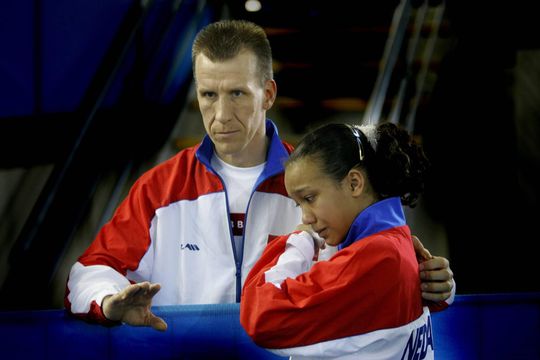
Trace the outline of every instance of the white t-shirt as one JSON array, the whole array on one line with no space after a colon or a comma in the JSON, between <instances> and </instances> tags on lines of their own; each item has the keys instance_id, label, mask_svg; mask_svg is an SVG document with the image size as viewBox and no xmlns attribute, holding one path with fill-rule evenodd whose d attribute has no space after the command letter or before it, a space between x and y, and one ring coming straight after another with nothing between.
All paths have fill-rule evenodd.
<instances>
[{"instance_id":1,"label":"white t-shirt","mask_svg":"<svg viewBox=\"0 0 540 360\"><path fill-rule=\"evenodd\" d=\"M225 162L215 154L211 161L213 169L219 174L223 181L226 188L227 196L232 228L235 241L235 248L237 256L241 255L245 216L250 197L257 180L262 172L266 163L259 164L253 167L239 167L233 166Z\"/></svg>"}]
</instances>

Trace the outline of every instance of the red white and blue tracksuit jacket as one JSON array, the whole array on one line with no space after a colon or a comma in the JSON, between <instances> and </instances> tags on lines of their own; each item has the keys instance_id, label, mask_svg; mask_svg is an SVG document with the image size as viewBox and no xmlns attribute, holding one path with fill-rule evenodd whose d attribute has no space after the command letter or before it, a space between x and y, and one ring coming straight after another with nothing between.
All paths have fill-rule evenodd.
<instances>
[{"instance_id":1,"label":"red white and blue tracksuit jacket","mask_svg":"<svg viewBox=\"0 0 540 360\"><path fill-rule=\"evenodd\" d=\"M227 200L227 192L220 178L211 168L211 159L214 151L212 141L207 137L197 146L183 150L167 161L146 172L132 187L127 197L120 205L111 220L101 230L91 245L72 267L68 280L65 301L66 308L74 314L90 320L105 321L100 307L103 297L118 292L131 283L146 281L161 284L161 291L153 298L153 305L231 303L240 301L241 286L271 237L291 232L301 220L301 213L286 193L283 180L283 165L292 150L291 146L281 142L274 124L267 120L266 129L270 144L265 167L252 192L245 217L243 251L239 254L235 253Z\"/></svg>"},{"instance_id":2,"label":"red white and blue tracksuit jacket","mask_svg":"<svg viewBox=\"0 0 540 360\"><path fill-rule=\"evenodd\" d=\"M240 317L242 326L258 345L267 348L280 355L288 355L294 358L387 359L433 359L433 350L430 311L422 302L417 260L399 198L393 197L373 204L358 215L339 249L330 259L312 264L314 253L313 241L306 231L276 238L268 246L246 280L242 296ZM272 281L280 274L284 274L278 284ZM434 306L436 310L446 307L445 303Z\"/></svg>"}]
</instances>

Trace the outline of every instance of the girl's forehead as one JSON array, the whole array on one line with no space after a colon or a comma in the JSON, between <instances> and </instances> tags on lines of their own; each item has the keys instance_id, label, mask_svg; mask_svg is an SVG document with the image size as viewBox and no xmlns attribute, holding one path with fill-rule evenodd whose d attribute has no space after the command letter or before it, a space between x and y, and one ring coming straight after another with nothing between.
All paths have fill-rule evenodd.
<instances>
[{"instance_id":1,"label":"girl's forehead","mask_svg":"<svg viewBox=\"0 0 540 360\"><path fill-rule=\"evenodd\" d=\"M319 162L309 157L297 159L291 163L287 164L285 171L285 184L289 192L296 192L309 187L315 187L321 184L329 181L328 176L322 172Z\"/></svg>"},{"instance_id":2,"label":"girl's forehead","mask_svg":"<svg viewBox=\"0 0 540 360\"><path fill-rule=\"evenodd\" d=\"M297 159L291 163L287 164L285 171L285 175L289 174L291 176L302 176L302 174L310 173L314 171L320 172L319 166L317 161L310 157L304 157Z\"/></svg>"},{"instance_id":3,"label":"girl's forehead","mask_svg":"<svg viewBox=\"0 0 540 360\"><path fill-rule=\"evenodd\" d=\"M320 161L315 157L311 155L301 157L297 158L293 161L292 162L287 164L286 169L290 166L293 166L297 168L318 168L320 165Z\"/></svg>"}]
</instances>

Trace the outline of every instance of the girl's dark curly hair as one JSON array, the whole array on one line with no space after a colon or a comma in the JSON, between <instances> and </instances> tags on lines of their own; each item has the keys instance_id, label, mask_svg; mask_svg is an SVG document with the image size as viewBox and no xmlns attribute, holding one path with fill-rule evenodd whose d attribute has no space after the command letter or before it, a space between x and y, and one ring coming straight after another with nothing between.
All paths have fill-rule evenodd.
<instances>
[{"instance_id":1,"label":"girl's dark curly hair","mask_svg":"<svg viewBox=\"0 0 540 360\"><path fill-rule=\"evenodd\" d=\"M424 177L429 166L429 162L422 149L405 130L391 123L384 123L377 126L354 126L343 124L329 124L321 127L305 136L287 161L288 165L301 158L312 157L321 162L323 171L337 182L341 182L353 167L358 167L364 170L372 187L380 200L390 197L399 196L403 205L414 207L417 200L424 188Z\"/></svg>"}]
</instances>

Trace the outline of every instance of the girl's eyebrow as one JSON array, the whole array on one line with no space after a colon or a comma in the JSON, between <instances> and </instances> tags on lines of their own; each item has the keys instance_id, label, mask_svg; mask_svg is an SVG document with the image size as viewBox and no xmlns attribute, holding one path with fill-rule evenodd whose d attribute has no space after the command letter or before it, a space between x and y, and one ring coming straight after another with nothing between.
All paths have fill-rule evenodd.
<instances>
[{"instance_id":1,"label":"girl's eyebrow","mask_svg":"<svg viewBox=\"0 0 540 360\"><path fill-rule=\"evenodd\" d=\"M299 194L304 192L308 190L309 188L309 186L302 186L302 187L294 189L292 192L294 194Z\"/></svg>"}]
</instances>

